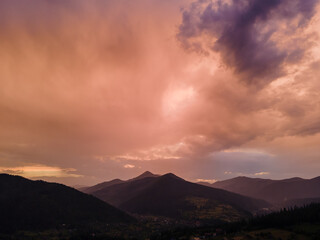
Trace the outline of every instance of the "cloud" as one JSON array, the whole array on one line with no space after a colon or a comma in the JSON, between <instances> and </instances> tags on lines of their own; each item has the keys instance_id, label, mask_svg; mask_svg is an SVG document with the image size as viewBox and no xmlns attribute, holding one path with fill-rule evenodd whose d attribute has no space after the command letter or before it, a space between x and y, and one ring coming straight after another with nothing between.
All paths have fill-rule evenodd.
<instances>
[{"instance_id":1,"label":"cloud","mask_svg":"<svg viewBox=\"0 0 320 240\"><path fill-rule=\"evenodd\" d=\"M212 184L213 183L217 182L217 180L215 179L203 179L199 178L201 179L196 179L196 182L204 182Z\"/></svg>"},{"instance_id":2,"label":"cloud","mask_svg":"<svg viewBox=\"0 0 320 240\"><path fill-rule=\"evenodd\" d=\"M28 166L14 167L5 168L7 167L2 167L0 168L0 172L15 175L20 175L24 177L31 178L46 178L50 177L59 178L67 178L65 177L72 178L77 178L82 177L81 175L73 173L71 173L76 171L77 170L71 168L67 169L63 169L58 167L54 167L42 165L32 165Z\"/></svg>"},{"instance_id":3,"label":"cloud","mask_svg":"<svg viewBox=\"0 0 320 240\"><path fill-rule=\"evenodd\" d=\"M271 173L267 172L257 172L259 173L255 173L254 176L259 176L268 175Z\"/></svg>"},{"instance_id":4,"label":"cloud","mask_svg":"<svg viewBox=\"0 0 320 240\"><path fill-rule=\"evenodd\" d=\"M128 169L135 168L135 165L130 164L126 164L125 163L124 168L130 168Z\"/></svg>"},{"instance_id":5,"label":"cloud","mask_svg":"<svg viewBox=\"0 0 320 240\"><path fill-rule=\"evenodd\" d=\"M181 0L173 1L168 0L74 1L2 0L0 6L0 166L7 169L25 166L53 166L62 169L77 169L67 173L85 176L81 178L71 177L69 181L83 181L86 185L118 177L131 179L140 169L164 173L172 171L189 179L218 179L228 176L224 172L252 174L269 170L270 177L286 172L284 165L293 160L296 164L292 171L298 171L307 157L310 161L308 173L313 173L318 160L320 106L319 63L320 50L317 38L320 30L319 9L315 10L315 1L256 1L250 0L228 1L196 1L189 5L190 1ZM137 166L129 171L123 167L127 164ZM276 170L282 163L281 172Z\"/></svg>"},{"instance_id":6,"label":"cloud","mask_svg":"<svg viewBox=\"0 0 320 240\"><path fill-rule=\"evenodd\" d=\"M119 155L133 149L159 144L159 137L167 126L160 127L166 117L161 108L163 103L170 104L164 96L170 85L172 93L176 90L172 83L182 78L179 69L187 62L180 57L185 53L175 47L174 26L168 23L179 17L172 14L174 9L179 9L178 3L172 6L165 3L137 0L134 4L130 1L92 1L88 3L84 1L34 1L0 1L1 16L0 51L3 53L0 58L1 65L0 70L1 85L0 96L0 109L1 113L0 126L0 149L12 158L29 158L24 161L41 161L45 164L49 156L57 163L71 166L77 163L82 155ZM173 108L192 93L182 93L182 98L174 99ZM163 20L160 9L168 13L166 21ZM24 143L25 147L18 146ZM149 20L145 21L146 15Z\"/></svg>"},{"instance_id":7,"label":"cloud","mask_svg":"<svg viewBox=\"0 0 320 240\"><path fill-rule=\"evenodd\" d=\"M310 45L310 35L303 34L303 30L307 27L316 12L316 8L317 0L311 0L307 2L300 0L272 0L268 1L246 0L216 1L204 0L200 0L191 4L190 8L183 12L183 21L179 28L178 38L187 49L191 49L202 52L218 52L223 60L224 64L233 70L240 80L248 85L252 85L258 87L262 87L280 77L285 75L288 70L288 67L294 64L299 64L304 57Z\"/></svg>"}]
</instances>

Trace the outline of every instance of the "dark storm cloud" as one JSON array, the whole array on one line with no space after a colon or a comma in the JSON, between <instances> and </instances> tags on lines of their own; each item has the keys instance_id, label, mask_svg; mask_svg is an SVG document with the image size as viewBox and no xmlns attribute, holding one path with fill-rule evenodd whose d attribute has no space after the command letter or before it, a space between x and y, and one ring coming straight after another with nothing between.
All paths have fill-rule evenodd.
<instances>
[{"instance_id":1,"label":"dark storm cloud","mask_svg":"<svg viewBox=\"0 0 320 240\"><path fill-rule=\"evenodd\" d=\"M287 66L291 64L299 62L305 55L307 46L307 35L299 36L293 36L306 27L315 13L315 7L319 0L271 0L267 1L251 0L233 0L229 3L220 0L214 2L210 1L198 0L188 9L183 12L183 21L179 28L178 38L183 44L187 48L207 53L211 51L219 52L225 65L233 69L235 74L244 82L250 85L261 87L279 77L285 75ZM202 36L209 36L209 41L204 41Z\"/></svg>"}]
</instances>

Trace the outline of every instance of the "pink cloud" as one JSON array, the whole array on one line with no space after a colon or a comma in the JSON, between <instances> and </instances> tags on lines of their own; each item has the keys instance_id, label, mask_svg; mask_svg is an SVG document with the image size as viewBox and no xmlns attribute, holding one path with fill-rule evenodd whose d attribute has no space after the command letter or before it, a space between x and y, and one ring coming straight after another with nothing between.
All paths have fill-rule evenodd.
<instances>
[{"instance_id":1,"label":"pink cloud","mask_svg":"<svg viewBox=\"0 0 320 240\"><path fill-rule=\"evenodd\" d=\"M316 164L320 113L319 80L319 46L314 42L319 32L319 12L312 1L304 7L299 0L268 3L245 1L243 7L234 1L232 5L222 5L217 8L209 1L196 1L189 6L189 1L93 1L89 3L85 1L10 1L0 2L0 52L0 166L7 169L30 164L45 166L57 166L61 169L76 169L75 174L88 176L92 182L95 174L101 177L115 173L126 174L124 166L136 166L132 171L144 164L164 172L181 167L187 175L213 153L237 148L260 149L286 162L284 151L298 151L297 146L291 146L291 140L301 147L310 142L313 155L299 150L300 159L307 155ZM188 52L186 44L191 44L195 52ZM281 141L281 148L275 147L275 142ZM246 16L254 22L244 22ZM242 47L248 51L236 51ZM260 9L260 4L269 6Z\"/></svg>"}]
</instances>

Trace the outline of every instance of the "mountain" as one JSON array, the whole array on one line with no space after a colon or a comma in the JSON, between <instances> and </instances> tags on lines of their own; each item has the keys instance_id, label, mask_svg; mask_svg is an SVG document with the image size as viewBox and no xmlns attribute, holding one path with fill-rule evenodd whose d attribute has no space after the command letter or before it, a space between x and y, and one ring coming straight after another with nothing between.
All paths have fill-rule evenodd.
<instances>
[{"instance_id":1,"label":"mountain","mask_svg":"<svg viewBox=\"0 0 320 240\"><path fill-rule=\"evenodd\" d=\"M85 193L91 194L107 187L121 183L138 180L141 179L149 177L157 177L160 175L156 175L148 171L147 171L134 178L130 179L126 181L118 179L113 179L115 180L108 181L101 183L98 184L90 187L80 188L79 190Z\"/></svg>"},{"instance_id":2,"label":"mountain","mask_svg":"<svg viewBox=\"0 0 320 240\"><path fill-rule=\"evenodd\" d=\"M281 180L275 180L255 178L241 177L237 177L232 179L221 181L211 184L211 187L216 188L222 189L244 195L251 197L265 200L271 203L281 205L292 200L313 199L320 198L320 177L315 178L311 179L293 178Z\"/></svg>"},{"instance_id":3,"label":"mountain","mask_svg":"<svg viewBox=\"0 0 320 240\"><path fill-rule=\"evenodd\" d=\"M133 181L145 178L154 177L158 177L161 175L154 174L149 171L147 171L138 176L134 178L127 180L129 181Z\"/></svg>"},{"instance_id":4,"label":"mountain","mask_svg":"<svg viewBox=\"0 0 320 240\"><path fill-rule=\"evenodd\" d=\"M70 187L77 189L77 190L82 189L84 189L90 187L86 185L76 184L77 185L73 185Z\"/></svg>"},{"instance_id":5,"label":"mountain","mask_svg":"<svg viewBox=\"0 0 320 240\"><path fill-rule=\"evenodd\" d=\"M0 174L0 233L4 232L20 230L37 230L50 228L54 228L63 224L87 224L99 222L104 223L123 223L133 221L132 217L110 205L94 197L78 191L73 188L60 184L41 181L33 181L22 177L5 174Z\"/></svg>"},{"instance_id":6,"label":"mountain","mask_svg":"<svg viewBox=\"0 0 320 240\"><path fill-rule=\"evenodd\" d=\"M98 184L90 187L80 188L79 187L79 191L81 191L85 193L90 194L92 193L100 190L113 185L125 182L125 181L118 179L113 179L115 180L108 181L101 183Z\"/></svg>"},{"instance_id":7,"label":"mountain","mask_svg":"<svg viewBox=\"0 0 320 240\"><path fill-rule=\"evenodd\" d=\"M195 182L198 184L205 186L212 187L212 184L208 182L204 182L200 181L201 182Z\"/></svg>"},{"instance_id":8,"label":"mountain","mask_svg":"<svg viewBox=\"0 0 320 240\"><path fill-rule=\"evenodd\" d=\"M133 213L143 215L163 216L180 219L193 220L197 219L201 220L218 219L228 221L239 219L263 208L271 206L264 201L254 199L219 189L215 189L186 181L170 173L157 177L148 177L130 181L110 186L92 193L95 196L123 210Z\"/></svg>"}]
</instances>

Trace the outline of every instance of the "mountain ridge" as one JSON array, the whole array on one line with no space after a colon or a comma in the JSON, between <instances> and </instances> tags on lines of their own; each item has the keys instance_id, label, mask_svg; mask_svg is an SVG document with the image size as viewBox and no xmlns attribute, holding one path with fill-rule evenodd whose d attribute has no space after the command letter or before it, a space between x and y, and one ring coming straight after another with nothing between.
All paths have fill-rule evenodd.
<instances>
[{"instance_id":1,"label":"mountain ridge","mask_svg":"<svg viewBox=\"0 0 320 240\"><path fill-rule=\"evenodd\" d=\"M85 193L90 194L94 192L98 191L106 187L126 182L133 181L141 179L148 177L157 177L161 175L154 174L149 171L146 171L136 177L126 180L122 180L117 178L112 180L99 183L95 185L83 188L81 188L77 189Z\"/></svg>"},{"instance_id":2,"label":"mountain ridge","mask_svg":"<svg viewBox=\"0 0 320 240\"><path fill-rule=\"evenodd\" d=\"M276 204L282 204L287 201L291 199L303 199L320 198L320 177L316 177L311 179L305 179L297 177L287 179L277 180L265 179L259 178L239 177L228 179L223 181L219 181L209 185L214 188L218 188L233 192L247 196L265 200L271 203Z\"/></svg>"},{"instance_id":3,"label":"mountain ridge","mask_svg":"<svg viewBox=\"0 0 320 240\"><path fill-rule=\"evenodd\" d=\"M177 218L182 218L189 214L189 217L193 215L199 215L198 217L217 218L226 217L228 211L234 217L242 217L250 215L250 212L254 212L271 206L263 200L259 200L233 193L220 189L216 189L189 182L171 173L156 177L148 177L113 185L92 193L95 196L121 209L134 214L162 216ZM210 213L213 216L206 216Z\"/></svg>"}]
</instances>

